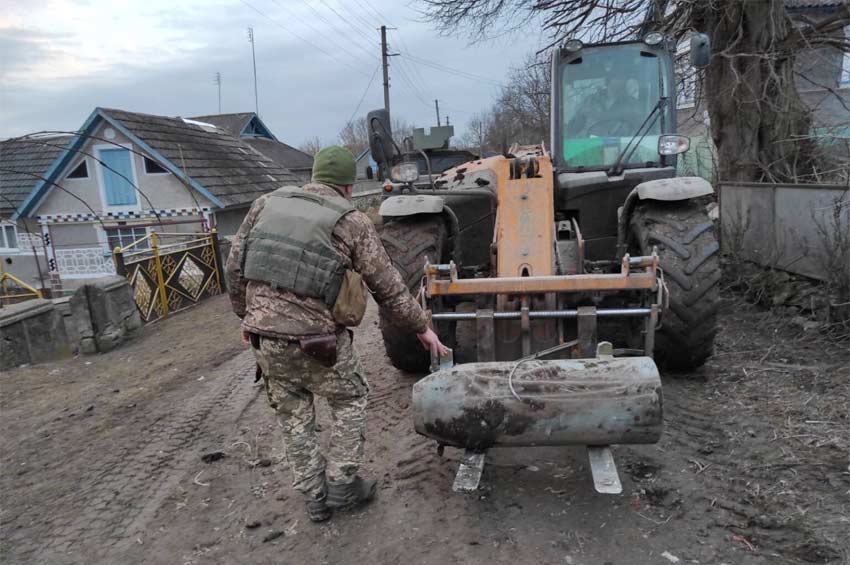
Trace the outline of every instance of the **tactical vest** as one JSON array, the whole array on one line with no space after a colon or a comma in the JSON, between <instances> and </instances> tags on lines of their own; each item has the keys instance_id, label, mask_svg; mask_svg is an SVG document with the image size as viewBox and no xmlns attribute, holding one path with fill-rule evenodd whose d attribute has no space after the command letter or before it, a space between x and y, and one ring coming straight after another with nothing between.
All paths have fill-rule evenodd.
<instances>
[{"instance_id":1,"label":"tactical vest","mask_svg":"<svg viewBox=\"0 0 850 565\"><path fill-rule=\"evenodd\" d=\"M270 284L272 288L290 291L301 296L321 299L329 308L333 307L340 290L347 267L347 262L337 251L333 244L332 233L340 218L356 209L342 197L328 197L303 191L293 187L283 187L271 193L254 226L247 237L243 274L246 279L262 281Z\"/></svg>"}]
</instances>

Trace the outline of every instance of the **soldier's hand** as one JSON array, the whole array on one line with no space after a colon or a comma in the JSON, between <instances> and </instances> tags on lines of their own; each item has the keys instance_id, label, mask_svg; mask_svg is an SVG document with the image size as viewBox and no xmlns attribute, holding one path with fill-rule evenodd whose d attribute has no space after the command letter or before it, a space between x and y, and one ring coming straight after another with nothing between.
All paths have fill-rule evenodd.
<instances>
[{"instance_id":1,"label":"soldier's hand","mask_svg":"<svg viewBox=\"0 0 850 565\"><path fill-rule=\"evenodd\" d=\"M430 351L432 356L443 356L448 354L449 350L446 346L442 344L436 333L429 327L425 332L416 335L425 349Z\"/></svg>"},{"instance_id":2,"label":"soldier's hand","mask_svg":"<svg viewBox=\"0 0 850 565\"><path fill-rule=\"evenodd\" d=\"M243 343L248 344L250 343L250 336L248 332L242 328L241 333L241 339Z\"/></svg>"}]
</instances>

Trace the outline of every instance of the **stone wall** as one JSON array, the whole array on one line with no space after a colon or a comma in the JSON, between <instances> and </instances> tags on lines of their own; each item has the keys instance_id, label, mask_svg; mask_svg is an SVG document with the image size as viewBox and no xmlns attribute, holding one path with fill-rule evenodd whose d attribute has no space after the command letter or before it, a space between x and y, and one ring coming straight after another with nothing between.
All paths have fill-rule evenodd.
<instances>
[{"instance_id":1,"label":"stone wall","mask_svg":"<svg viewBox=\"0 0 850 565\"><path fill-rule=\"evenodd\" d=\"M74 326L70 333L79 337L79 350L83 353L105 352L115 348L142 326L141 318L133 299L132 290L127 281L122 276L110 276L88 283L77 289L69 302L71 315L65 319Z\"/></svg>"},{"instance_id":2,"label":"stone wall","mask_svg":"<svg viewBox=\"0 0 850 565\"><path fill-rule=\"evenodd\" d=\"M52 302L44 299L36 299L0 308L0 370L5 370L25 364L33 364L72 355L74 347L69 343L61 315Z\"/></svg>"}]
</instances>

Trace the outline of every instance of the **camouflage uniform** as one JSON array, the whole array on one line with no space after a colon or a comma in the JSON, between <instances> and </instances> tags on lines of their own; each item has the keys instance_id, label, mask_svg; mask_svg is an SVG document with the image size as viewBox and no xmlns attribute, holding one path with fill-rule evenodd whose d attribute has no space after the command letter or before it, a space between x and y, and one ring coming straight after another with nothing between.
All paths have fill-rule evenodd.
<instances>
[{"instance_id":1,"label":"camouflage uniform","mask_svg":"<svg viewBox=\"0 0 850 565\"><path fill-rule=\"evenodd\" d=\"M352 482L363 459L366 402L368 387L363 371L353 349L351 334L337 325L327 305L320 299L299 296L258 281L246 280L241 273L245 240L269 197L262 197L255 202L233 240L232 250L226 265L228 287L234 311L241 317L243 330L262 336L259 350L254 349L258 363L264 372L269 400L277 413L294 479L293 487L308 495L320 491L326 474L329 482L339 484ZM349 267L360 273L384 315L397 327L419 333L427 330L428 316L410 295L400 276L393 266L370 219L363 212L355 211L344 216L333 230L334 244L340 255L350 261ZM338 360L334 367L328 368L301 352L296 339L301 337L334 334L338 336ZM331 448L322 455L317 439L313 394L327 398L332 412ZM330 185L310 182L302 190L328 196L340 196L339 192Z\"/></svg>"}]
</instances>

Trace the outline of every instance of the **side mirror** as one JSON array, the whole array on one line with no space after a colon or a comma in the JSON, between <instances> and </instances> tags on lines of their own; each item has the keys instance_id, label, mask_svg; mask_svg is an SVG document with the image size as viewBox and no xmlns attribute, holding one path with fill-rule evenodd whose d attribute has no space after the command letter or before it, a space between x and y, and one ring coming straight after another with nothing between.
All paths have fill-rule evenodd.
<instances>
[{"instance_id":1,"label":"side mirror","mask_svg":"<svg viewBox=\"0 0 850 565\"><path fill-rule=\"evenodd\" d=\"M709 65L711 57L711 50L709 37L703 33L696 33L691 37L690 54L691 64L697 68L704 68Z\"/></svg>"},{"instance_id":2,"label":"side mirror","mask_svg":"<svg viewBox=\"0 0 850 565\"><path fill-rule=\"evenodd\" d=\"M385 109L371 110L367 115L367 123L369 135L369 143L372 157L381 168L387 166L393 158L395 153L389 114Z\"/></svg>"},{"instance_id":3,"label":"side mirror","mask_svg":"<svg viewBox=\"0 0 850 565\"><path fill-rule=\"evenodd\" d=\"M365 170L366 176L367 179L372 180L374 176L373 171L371 165L368 165Z\"/></svg>"}]
</instances>

